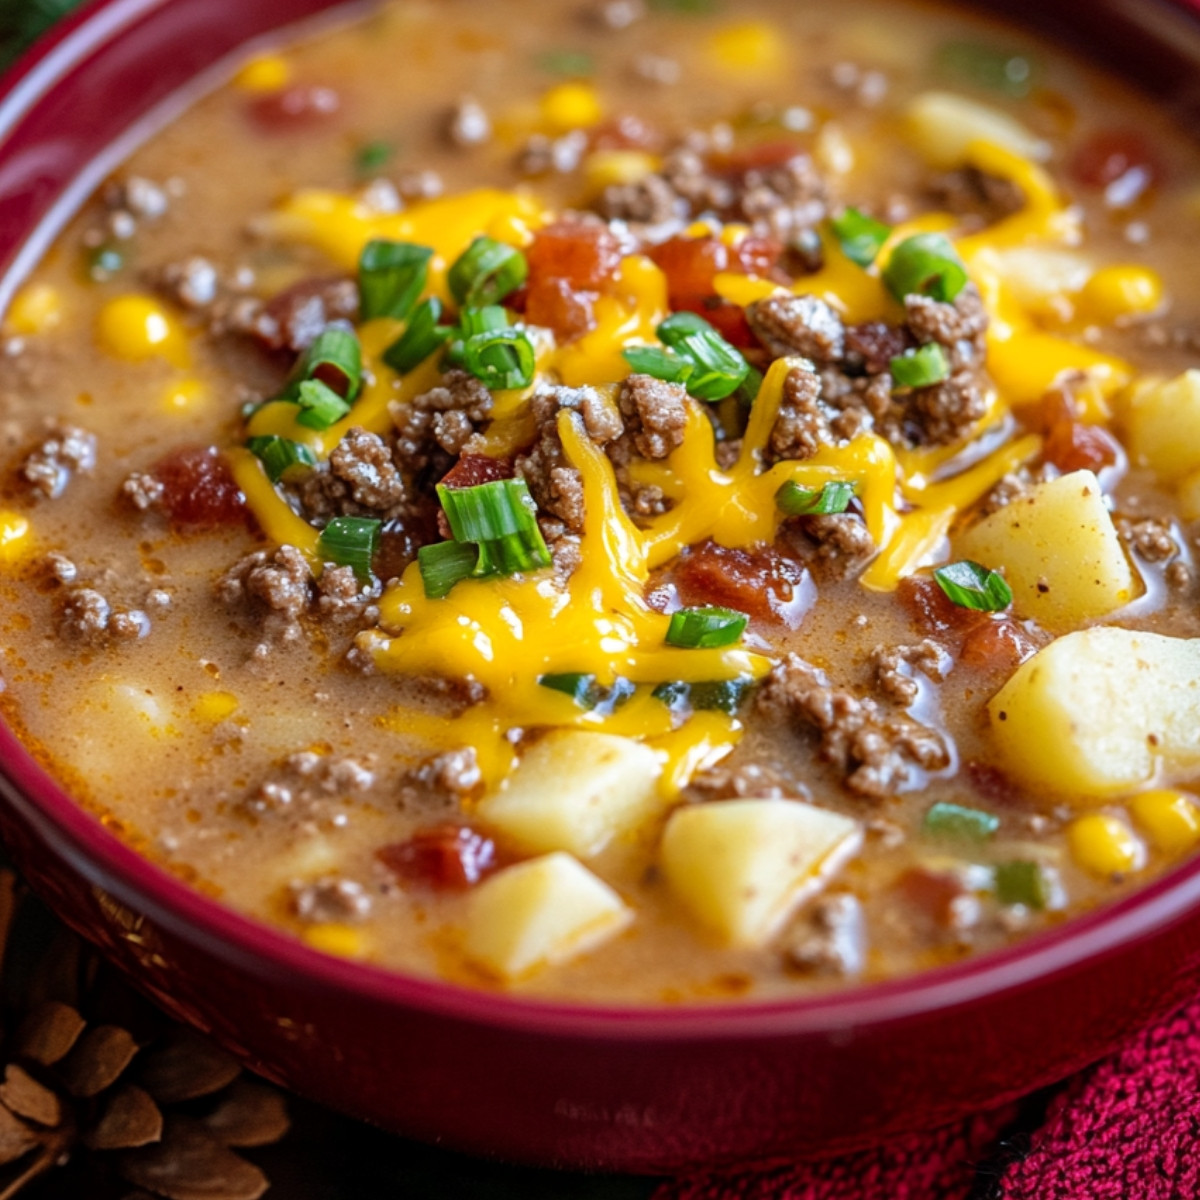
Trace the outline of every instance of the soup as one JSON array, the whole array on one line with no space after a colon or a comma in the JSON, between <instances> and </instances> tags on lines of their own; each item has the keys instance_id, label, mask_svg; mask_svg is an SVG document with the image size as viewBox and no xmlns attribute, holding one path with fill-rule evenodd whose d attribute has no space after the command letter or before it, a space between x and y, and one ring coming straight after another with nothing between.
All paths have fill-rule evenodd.
<instances>
[{"instance_id":1,"label":"soup","mask_svg":"<svg viewBox=\"0 0 1200 1200\"><path fill-rule=\"evenodd\" d=\"M1200 490L1200 306L1189 258L1200 215L1195 147L1124 87L1023 34L955 10L854 1L833 14L779 2L532 5L412 2L254 61L137 151L70 226L9 307L0 377L10 462L2 520L5 715L54 773L115 832L199 888L326 951L464 984L581 1000L679 1002L782 996L923 970L1024 937L1121 894L1168 867L1200 842L1200 631L1192 553Z\"/></svg>"}]
</instances>

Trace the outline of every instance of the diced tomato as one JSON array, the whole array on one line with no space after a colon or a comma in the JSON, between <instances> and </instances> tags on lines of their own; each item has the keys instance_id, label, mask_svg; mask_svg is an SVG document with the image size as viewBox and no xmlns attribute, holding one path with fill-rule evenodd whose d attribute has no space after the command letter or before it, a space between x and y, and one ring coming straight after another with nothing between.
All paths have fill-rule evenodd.
<instances>
[{"instance_id":1,"label":"diced tomato","mask_svg":"<svg viewBox=\"0 0 1200 1200\"><path fill-rule=\"evenodd\" d=\"M524 312L528 323L552 329L560 343L570 342L581 337L595 327L594 303L597 293L575 289L566 278L539 277L531 282L526 291Z\"/></svg>"},{"instance_id":2,"label":"diced tomato","mask_svg":"<svg viewBox=\"0 0 1200 1200\"><path fill-rule=\"evenodd\" d=\"M633 114L621 114L605 121L593 128L590 137L591 148L598 150L655 150L661 146L663 140L661 132L642 118Z\"/></svg>"},{"instance_id":3,"label":"diced tomato","mask_svg":"<svg viewBox=\"0 0 1200 1200\"><path fill-rule=\"evenodd\" d=\"M913 913L936 929L949 929L955 924L955 903L969 894L962 879L953 872L936 871L922 867L912 867L902 873L892 887Z\"/></svg>"},{"instance_id":4,"label":"diced tomato","mask_svg":"<svg viewBox=\"0 0 1200 1200\"><path fill-rule=\"evenodd\" d=\"M764 545L750 549L732 549L707 541L691 549L678 560L671 575L680 600L684 606L720 605L731 607L760 620L793 624L795 602L799 599L806 572L802 566L773 547Z\"/></svg>"},{"instance_id":5,"label":"diced tomato","mask_svg":"<svg viewBox=\"0 0 1200 1200\"><path fill-rule=\"evenodd\" d=\"M720 169L737 174L744 174L749 171L781 166L799 155L802 151L794 142L780 140L766 141L739 149L713 163Z\"/></svg>"},{"instance_id":6,"label":"diced tomato","mask_svg":"<svg viewBox=\"0 0 1200 1200\"><path fill-rule=\"evenodd\" d=\"M562 279L578 290L604 291L611 286L622 258L620 242L606 226L598 222L562 219L539 229L526 252L531 282L541 279Z\"/></svg>"},{"instance_id":7,"label":"diced tomato","mask_svg":"<svg viewBox=\"0 0 1200 1200\"><path fill-rule=\"evenodd\" d=\"M1021 801L1023 793L1010 777L997 767L977 760L967 760L963 765L963 773L977 794L985 800L993 804L1013 805Z\"/></svg>"},{"instance_id":8,"label":"diced tomato","mask_svg":"<svg viewBox=\"0 0 1200 1200\"><path fill-rule=\"evenodd\" d=\"M270 298L263 310L264 320L256 324L254 334L271 350L290 349L298 352L311 344L331 320L354 319L358 316L358 293L346 276L319 276L303 279Z\"/></svg>"},{"instance_id":9,"label":"diced tomato","mask_svg":"<svg viewBox=\"0 0 1200 1200\"><path fill-rule=\"evenodd\" d=\"M1163 171L1160 160L1143 135L1138 131L1126 129L1100 131L1088 138L1077 150L1070 164L1071 175L1082 185L1096 189L1107 189L1135 171L1144 176L1145 188L1161 180Z\"/></svg>"},{"instance_id":10,"label":"diced tomato","mask_svg":"<svg viewBox=\"0 0 1200 1200\"><path fill-rule=\"evenodd\" d=\"M337 91L325 85L307 83L294 85L260 97L251 102L248 110L253 120L266 132L285 133L303 130L328 119L337 113L341 107L341 99Z\"/></svg>"},{"instance_id":11,"label":"diced tomato","mask_svg":"<svg viewBox=\"0 0 1200 1200\"><path fill-rule=\"evenodd\" d=\"M464 890L476 884L499 866L494 842L469 827L447 823L419 831L406 841L383 846L376 853L376 857L391 873L404 882L437 890Z\"/></svg>"},{"instance_id":12,"label":"diced tomato","mask_svg":"<svg viewBox=\"0 0 1200 1200\"><path fill-rule=\"evenodd\" d=\"M927 575L914 575L902 579L897 589L897 598L908 611L918 629L927 636L954 632L963 636L978 625L990 620L988 614L955 605L945 594L935 579Z\"/></svg>"},{"instance_id":13,"label":"diced tomato","mask_svg":"<svg viewBox=\"0 0 1200 1200\"><path fill-rule=\"evenodd\" d=\"M152 469L151 474L163 485L162 504L173 525L206 528L245 523L250 515L245 496L239 488L225 460L215 447L193 447L176 451L160 460Z\"/></svg>"},{"instance_id":14,"label":"diced tomato","mask_svg":"<svg viewBox=\"0 0 1200 1200\"><path fill-rule=\"evenodd\" d=\"M470 454L463 454L455 464L439 482L446 487L453 489L465 488L502 479L513 478L513 465L510 459Z\"/></svg>"},{"instance_id":15,"label":"diced tomato","mask_svg":"<svg viewBox=\"0 0 1200 1200\"><path fill-rule=\"evenodd\" d=\"M695 238L677 237L647 248L647 254L663 271L667 279L669 297L672 307L678 308L680 298L702 299L714 294L715 275L729 269L729 248L717 238L708 236Z\"/></svg>"},{"instance_id":16,"label":"diced tomato","mask_svg":"<svg viewBox=\"0 0 1200 1200\"><path fill-rule=\"evenodd\" d=\"M1097 472L1118 463L1123 453L1115 438L1102 428L1065 420L1053 426L1046 436L1043 448L1043 457L1064 473L1085 469Z\"/></svg>"},{"instance_id":17,"label":"diced tomato","mask_svg":"<svg viewBox=\"0 0 1200 1200\"><path fill-rule=\"evenodd\" d=\"M959 654L959 662L981 671L996 672L1010 672L1037 650L1037 645L1021 626L1009 618L994 618L976 626L967 634Z\"/></svg>"}]
</instances>

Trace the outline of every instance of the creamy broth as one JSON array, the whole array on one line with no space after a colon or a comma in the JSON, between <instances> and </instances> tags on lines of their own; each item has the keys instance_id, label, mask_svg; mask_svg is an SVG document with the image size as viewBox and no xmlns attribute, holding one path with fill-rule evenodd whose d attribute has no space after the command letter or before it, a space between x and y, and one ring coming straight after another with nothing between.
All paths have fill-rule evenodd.
<instances>
[{"instance_id":1,"label":"creamy broth","mask_svg":"<svg viewBox=\"0 0 1200 1200\"><path fill-rule=\"evenodd\" d=\"M674 1002L785 995L910 973L1008 943L1124 893L1177 861L1200 835L1196 744L1159 746L1115 783L1081 785L1022 761L990 700L1037 656L1096 626L1170 636L1164 677L1187 674L1200 631L1192 553L1200 504L1200 456L1164 446L1148 413L1165 403L1199 421L1200 308L1193 258L1200 217L1200 170L1194 145L1140 96L1027 34L957 10L854 0L833 10L774 2L598 5L410 1L248 65L137 151L61 237L9 308L0 382L8 460L0 595L5 715L80 800L144 853L226 903L328 950L424 976L578 1000ZM475 416L483 383L461 379L436 403L441 351L399 375L379 357L405 325L358 319L354 264L369 236L436 246L427 288L456 320L443 272L481 234L528 255L529 282L501 297L519 330L561 320L556 343L536 331L537 385L495 391ZM586 787L546 748L587 720L638 747L611 790L647 789L640 811L545 885L574 888L586 870L596 929L565 929L549 962L505 960L480 910L517 904L494 884L557 849L544 803L533 836L491 801L514 794L531 753L586 807ZM753 799L797 807L844 819L819 830L810 876L779 884L775 916L754 919L735 896L720 911L678 878L708 861L682 833L664 861L664 830L679 814ZM425 600L415 547L446 540L433 485L466 457L527 478L556 566L459 581L446 597ZM621 345L649 342L667 312L696 306L767 376L756 402L684 400L680 384L650 381L641 408ZM314 332L347 315L359 329L368 383L338 431L366 422L387 462L349 455L342 483L330 485L335 439L272 406ZM1098 560L1066 534L1030 593L1025 566L966 553L1015 512L1042 513L1056 481L1091 467L1114 601L1058 600ZM613 560L627 568L677 512L698 536L651 555L631 621L644 641L624 659L581 641L579 665L566 664L553 622L593 637L583 583L608 569L600 541L635 529ZM879 280L903 238L946 232L972 282L931 311L907 312ZM751 617L733 646L665 651L643 634L679 606L722 605ZM385 521L371 579L335 591L319 529L341 515ZM849 479L858 490L846 513L783 519L757 479L794 461L799 486ZM930 569L973 557L1007 575L1016 599L983 613L952 603ZM314 459L271 488L246 441L282 434L311 442ZM496 685L495 657L456 638L445 612L477 613L511 599L494 639L512 686ZM682 678L726 688L654 694L653 665L695 653ZM879 223L864 267L841 254L848 210ZM725 491L682 496L712 439ZM890 361L931 347L935 378L908 389ZM549 625L513 631L515 613L539 613L569 593ZM778 297L816 294L823 308L800 321ZM747 841L776 889L771 842L783 832ZM714 524L696 514L737 501L751 517ZM783 405L753 453L755 410ZM630 524L596 515L618 486ZM629 699L610 691L636 659ZM278 559L296 529L312 543ZM315 376L335 398L344 375ZM563 497L582 478L582 509Z\"/></svg>"}]
</instances>

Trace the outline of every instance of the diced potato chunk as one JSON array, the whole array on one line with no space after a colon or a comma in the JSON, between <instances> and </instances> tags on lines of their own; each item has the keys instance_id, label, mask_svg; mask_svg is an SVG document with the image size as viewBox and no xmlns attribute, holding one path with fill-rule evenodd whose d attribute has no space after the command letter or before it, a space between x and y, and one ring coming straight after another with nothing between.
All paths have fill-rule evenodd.
<instances>
[{"instance_id":1,"label":"diced potato chunk","mask_svg":"<svg viewBox=\"0 0 1200 1200\"><path fill-rule=\"evenodd\" d=\"M570 855L558 852L505 869L482 884L470 895L466 927L465 953L472 962L497 977L509 980L519 978L542 966L560 963L595 947L626 926L633 916L618 895Z\"/></svg>"},{"instance_id":2,"label":"diced potato chunk","mask_svg":"<svg viewBox=\"0 0 1200 1200\"><path fill-rule=\"evenodd\" d=\"M685 806L675 810L667 824L661 848L661 864L668 885L694 918L727 944L748 947L761 945L770 939L800 902L820 887L861 845L861 829L853 819L803 802L752 798Z\"/></svg>"},{"instance_id":3,"label":"diced potato chunk","mask_svg":"<svg viewBox=\"0 0 1200 1200\"><path fill-rule=\"evenodd\" d=\"M1195 770L1200 764L1200 639L1181 639L1102 626L1072 633L1055 641L1021 665L988 706L991 727L1006 770L1030 785L1081 797L1106 798L1142 786L1160 774Z\"/></svg>"},{"instance_id":4,"label":"diced potato chunk","mask_svg":"<svg viewBox=\"0 0 1200 1200\"><path fill-rule=\"evenodd\" d=\"M1136 462L1150 467L1166 480L1175 481L1200 470L1200 369L1191 369L1168 381L1148 384L1136 390L1132 398L1127 417L1129 448Z\"/></svg>"},{"instance_id":5,"label":"diced potato chunk","mask_svg":"<svg viewBox=\"0 0 1200 1200\"><path fill-rule=\"evenodd\" d=\"M957 540L958 554L995 569L1003 568L1014 595L1014 609L1018 616L1035 618L1050 630L1061 630L1104 615L1130 602L1137 590L1133 572L1103 499L1099 481L1091 471L1081 470L1038 485L1030 494L985 517Z\"/></svg>"},{"instance_id":6,"label":"diced potato chunk","mask_svg":"<svg viewBox=\"0 0 1200 1200\"><path fill-rule=\"evenodd\" d=\"M973 142L984 141L1028 159L1041 160L1048 156L1049 146L1005 112L957 94L931 91L920 94L911 101L906 110L907 129L912 142L932 166L947 168L960 165L965 161L968 148Z\"/></svg>"},{"instance_id":7,"label":"diced potato chunk","mask_svg":"<svg viewBox=\"0 0 1200 1200\"><path fill-rule=\"evenodd\" d=\"M657 781L662 770L657 757L649 747L624 737L583 731L566 731L547 736L528 753L502 787L484 798L476 812L478 820L526 851L539 854L561 849L584 859L601 851L612 839L636 828L659 809Z\"/></svg>"}]
</instances>

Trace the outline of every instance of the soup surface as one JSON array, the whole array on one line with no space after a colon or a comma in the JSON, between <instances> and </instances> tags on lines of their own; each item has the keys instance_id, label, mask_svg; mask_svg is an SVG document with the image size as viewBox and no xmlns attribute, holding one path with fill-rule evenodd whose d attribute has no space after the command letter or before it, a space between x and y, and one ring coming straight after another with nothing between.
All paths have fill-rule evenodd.
<instances>
[{"instance_id":1,"label":"soup surface","mask_svg":"<svg viewBox=\"0 0 1200 1200\"><path fill-rule=\"evenodd\" d=\"M1200 172L1194 147L1145 101L1053 48L959 10L861 0L830 6L747 0L563 3L406 0L350 26L250 62L131 157L66 231L8 310L0 377L8 467L0 532L5 714L76 796L143 852L225 902L330 952L477 986L585 1000L671 1002L784 995L922 970L1020 938L1122 893L1178 861L1200 837L1200 620L1193 555L1200 500Z\"/></svg>"}]
</instances>

